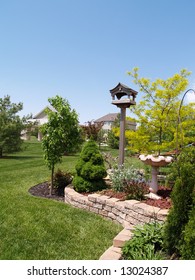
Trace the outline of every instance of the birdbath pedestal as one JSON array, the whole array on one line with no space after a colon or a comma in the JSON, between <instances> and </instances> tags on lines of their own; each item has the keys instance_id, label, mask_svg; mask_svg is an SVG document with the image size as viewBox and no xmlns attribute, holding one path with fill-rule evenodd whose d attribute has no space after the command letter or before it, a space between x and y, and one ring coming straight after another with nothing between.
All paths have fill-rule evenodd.
<instances>
[{"instance_id":1,"label":"birdbath pedestal","mask_svg":"<svg viewBox=\"0 0 195 280\"><path fill-rule=\"evenodd\" d=\"M140 154L139 159L147 165L149 165L152 167L152 171L151 173L152 177L149 190L150 190L151 193L156 194L158 190L158 181L157 176L159 171L159 167L163 167L167 165L171 162L173 158L169 156L156 156L150 155L144 156L146 155L141 155Z\"/></svg>"}]
</instances>

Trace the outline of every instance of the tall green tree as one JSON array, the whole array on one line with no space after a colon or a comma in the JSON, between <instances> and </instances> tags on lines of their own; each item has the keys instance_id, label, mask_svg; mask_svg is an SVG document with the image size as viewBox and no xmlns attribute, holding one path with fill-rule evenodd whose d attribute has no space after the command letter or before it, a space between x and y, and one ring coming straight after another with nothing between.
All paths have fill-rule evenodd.
<instances>
[{"instance_id":1,"label":"tall green tree","mask_svg":"<svg viewBox=\"0 0 195 280\"><path fill-rule=\"evenodd\" d=\"M138 125L136 132L130 132L127 136L130 146L134 148L134 150L141 152L150 152L159 154L163 151L169 150L195 141L194 133L195 125L195 111L192 103L182 106L180 121L178 125L178 114L181 97L188 85L188 77L191 73L184 69L180 71L181 72L165 80L161 79L156 79L154 82L147 78L141 78L138 72L138 68L134 68L133 71L127 73L133 78L134 83L139 86L139 91L144 93L141 101L137 105L130 108L137 118L136 121Z\"/></svg>"},{"instance_id":2,"label":"tall green tree","mask_svg":"<svg viewBox=\"0 0 195 280\"><path fill-rule=\"evenodd\" d=\"M75 110L71 108L69 102L61 97L57 95L57 96L48 99L49 103L55 110L46 110L48 117L48 122L42 126L42 131L43 135L42 144L44 155L45 162L51 172L51 183L50 194L52 194L53 186L54 173L54 169L56 164L61 162L63 155L70 152L74 151L78 146L80 142L80 130L79 125L78 116Z\"/></svg>"},{"instance_id":3,"label":"tall green tree","mask_svg":"<svg viewBox=\"0 0 195 280\"><path fill-rule=\"evenodd\" d=\"M12 103L9 95L6 96L3 97L5 98L0 98L0 157L2 157L4 152L5 153L10 152L14 152L20 150L22 142L23 142L20 137L21 136L21 132L23 128L23 120L19 117L18 112L22 110L23 108L23 104L21 103Z\"/></svg>"}]
</instances>

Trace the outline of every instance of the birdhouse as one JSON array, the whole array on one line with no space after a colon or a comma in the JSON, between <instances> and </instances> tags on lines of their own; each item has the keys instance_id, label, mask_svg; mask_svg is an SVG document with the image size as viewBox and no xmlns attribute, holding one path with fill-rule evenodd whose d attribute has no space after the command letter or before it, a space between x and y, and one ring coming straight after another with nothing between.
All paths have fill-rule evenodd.
<instances>
[{"instance_id":1,"label":"birdhouse","mask_svg":"<svg viewBox=\"0 0 195 280\"><path fill-rule=\"evenodd\" d=\"M112 104L117 106L120 107L125 107L127 108L131 106L129 105L134 105L136 104L135 100L137 93L138 92L134 90L121 83L117 83L119 84L114 88L110 90L110 91L112 98ZM114 98L116 97L117 99Z\"/></svg>"}]
</instances>

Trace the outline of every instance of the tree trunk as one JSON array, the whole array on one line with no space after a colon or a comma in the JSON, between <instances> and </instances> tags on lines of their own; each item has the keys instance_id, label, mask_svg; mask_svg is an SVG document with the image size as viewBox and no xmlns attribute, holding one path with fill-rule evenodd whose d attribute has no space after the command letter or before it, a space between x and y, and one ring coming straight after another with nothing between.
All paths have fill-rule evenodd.
<instances>
[{"instance_id":1,"label":"tree trunk","mask_svg":"<svg viewBox=\"0 0 195 280\"><path fill-rule=\"evenodd\" d=\"M54 173L54 166L52 166L51 173L51 180L50 193L50 197L52 195L53 189Z\"/></svg>"},{"instance_id":2,"label":"tree trunk","mask_svg":"<svg viewBox=\"0 0 195 280\"><path fill-rule=\"evenodd\" d=\"M3 150L1 146L0 148L0 158L4 157L3 156Z\"/></svg>"}]
</instances>

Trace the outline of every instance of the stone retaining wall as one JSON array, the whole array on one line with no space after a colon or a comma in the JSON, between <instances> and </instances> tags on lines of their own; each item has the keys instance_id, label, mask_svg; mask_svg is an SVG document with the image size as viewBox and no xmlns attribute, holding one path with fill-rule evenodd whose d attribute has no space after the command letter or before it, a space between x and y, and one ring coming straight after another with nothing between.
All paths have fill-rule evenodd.
<instances>
[{"instance_id":1,"label":"stone retaining wall","mask_svg":"<svg viewBox=\"0 0 195 280\"><path fill-rule=\"evenodd\" d=\"M169 211L165 209L161 209L157 207L150 206L144 203L134 200L119 201L119 200L115 198L111 198L107 196L98 194L90 194L87 196L78 193L70 187L65 187L65 202L79 208L87 210L96 213L116 222L120 223L123 227L127 229L132 227L132 225L142 224L154 221L164 221Z\"/></svg>"}]
</instances>

